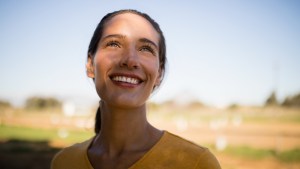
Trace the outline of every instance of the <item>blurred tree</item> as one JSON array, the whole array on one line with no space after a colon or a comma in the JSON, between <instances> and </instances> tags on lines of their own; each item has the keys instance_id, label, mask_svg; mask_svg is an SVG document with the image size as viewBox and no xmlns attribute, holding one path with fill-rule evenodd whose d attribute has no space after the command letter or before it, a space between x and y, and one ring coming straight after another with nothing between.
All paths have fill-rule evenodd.
<instances>
[{"instance_id":1,"label":"blurred tree","mask_svg":"<svg viewBox=\"0 0 300 169\"><path fill-rule=\"evenodd\" d=\"M49 98L35 97L31 97L27 99L25 105L26 109L36 110L51 109L57 109L55 108L61 109L62 105L62 103L58 100L54 98L50 97Z\"/></svg>"},{"instance_id":2,"label":"blurred tree","mask_svg":"<svg viewBox=\"0 0 300 169\"><path fill-rule=\"evenodd\" d=\"M273 91L266 101L265 104L267 106L274 106L278 105L278 103L275 91Z\"/></svg>"},{"instance_id":3,"label":"blurred tree","mask_svg":"<svg viewBox=\"0 0 300 169\"><path fill-rule=\"evenodd\" d=\"M231 110L239 108L239 105L236 103L232 103L234 104L231 104L226 108Z\"/></svg>"},{"instance_id":4,"label":"blurred tree","mask_svg":"<svg viewBox=\"0 0 300 169\"><path fill-rule=\"evenodd\" d=\"M282 106L291 107L300 107L300 93L298 94L297 94L293 96L288 96L284 101L282 104Z\"/></svg>"},{"instance_id":5,"label":"blurred tree","mask_svg":"<svg viewBox=\"0 0 300 169\"><path fill-rule=\"evenodd\" d=\"M204 106L206 105L201 102L197 100L191 100L193 101L189 102L188 107L193 108L197 108L206 107Z\"/></svg>"},{"instance_id":6,"label":"blurred tree","mask_svg":"<svg viewBox=\"0 0 300 169\"><path fill-rule=\"evenodd\" d=\"M11 105L8 101L0 100L0 110L3 109L10 108L11 106Z\"/></svg>"}]
</instances>

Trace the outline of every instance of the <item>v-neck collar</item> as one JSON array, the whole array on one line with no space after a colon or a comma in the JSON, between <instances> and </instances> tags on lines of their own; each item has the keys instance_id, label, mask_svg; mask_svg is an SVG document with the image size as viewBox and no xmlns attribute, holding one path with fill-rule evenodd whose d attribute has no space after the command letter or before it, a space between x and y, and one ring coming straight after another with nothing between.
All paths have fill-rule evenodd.
<instances>
[{"instance_id":1,"label":"v-neck collar","mask_svg":"<svg viewBox=\"0 0 300 169\"><path fill-rule=\"evenodd\" d=\"M127 169L133 169L149 157L152 153L153 152L161 145L159 144L162 144L169 133L167 131L163 131L163 134L156 144L147 152L138 160L131 166ZM94 169L88 157L88 150L94 141L94 140L96 136L92 137L91 139L87 140L87 145L86 143L83 150L85 151L84 153L84 157L88 167L88 169Z\"/></svg>"}]
</instances>

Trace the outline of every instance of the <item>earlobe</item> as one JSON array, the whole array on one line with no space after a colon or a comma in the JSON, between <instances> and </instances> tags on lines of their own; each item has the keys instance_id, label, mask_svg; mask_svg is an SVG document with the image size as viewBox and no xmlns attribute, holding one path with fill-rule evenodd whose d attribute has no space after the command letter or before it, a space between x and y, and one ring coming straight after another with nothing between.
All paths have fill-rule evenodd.
<instances>
[{"instance_id":1,"label":"earlobe","mask_svg":"<svg viewBox=\"0 0 300 169\"><path fill-rule=\"evenodd\" d=\"M158 87L161 83L162 78L161 80L162 77L162 73L160 69L158 73L159 73L159 74L157 78L156 79L155 83L155 87Z\"/></svg>"},{"instance_id":2,"label":"earlobe","mask_svg":"<svg viewBox=\"0 0 300 169\"><path fill-rule=\"evenodd\" d=\"M92 57L89 53L88 59L86 65L86 73L89 78L94 78L95 77L94 70L94 66L92 58Z\"/></svg>"},{"instance_id":3,"label":"earlobe","mask_svg":"<svg viewBox=\"0 0 300 169\"><path fill-rule=\"evenodd\" d=\"M155 87L159 86L161 82L160 76L158 77L157 78L155 83Z\"/></svg>"}]
</instances>

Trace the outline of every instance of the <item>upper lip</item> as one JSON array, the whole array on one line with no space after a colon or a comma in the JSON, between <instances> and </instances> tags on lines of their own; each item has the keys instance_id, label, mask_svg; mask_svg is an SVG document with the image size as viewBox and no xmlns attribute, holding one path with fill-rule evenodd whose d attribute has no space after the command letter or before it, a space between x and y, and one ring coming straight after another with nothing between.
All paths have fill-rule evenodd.
<instances>
[{"instance_id":1,"label":"upper lip","mask_svg":"<svg viewBox=\"0 0 300 169\"><path fill-rule=\"evenodd\" d=\"M120 76L128 77L137 79L139 82L140 83L144 81L143 78L138 75L130 73L113 73L108 76L112 79L113 77Z\"/></svg>"}]
</instances>

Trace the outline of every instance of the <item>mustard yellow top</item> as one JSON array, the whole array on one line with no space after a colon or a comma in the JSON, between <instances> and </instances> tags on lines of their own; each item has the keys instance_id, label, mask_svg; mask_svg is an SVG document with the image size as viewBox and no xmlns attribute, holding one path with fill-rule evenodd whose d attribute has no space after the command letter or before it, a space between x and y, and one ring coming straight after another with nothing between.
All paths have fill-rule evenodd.
<instances>
[{"instance_id":1,"label":"mustard yellow top","mask_svg":"<svg viewBox=\"0 0 300 169\"><path fill-rule=\"evenodd\" d=\"M165 131L163 135L157 143L139 160L128 169L221 169L220 165L214 155L205 147L199 146L180 137ZM82 143L76 144L70 147L64 149L59 152L52 160L51 169L93 169L93 168L88 158L87 152L90 145L94 138L92 138Z\"/></svg>"}]
</instances>

